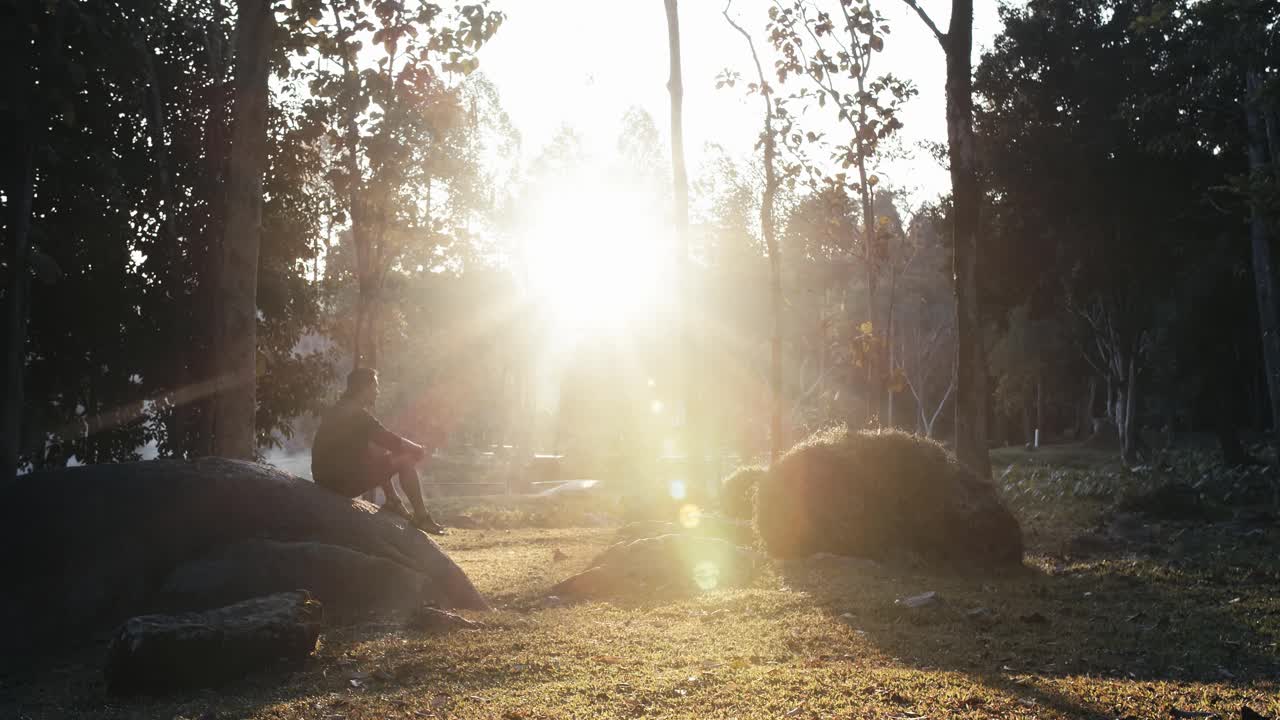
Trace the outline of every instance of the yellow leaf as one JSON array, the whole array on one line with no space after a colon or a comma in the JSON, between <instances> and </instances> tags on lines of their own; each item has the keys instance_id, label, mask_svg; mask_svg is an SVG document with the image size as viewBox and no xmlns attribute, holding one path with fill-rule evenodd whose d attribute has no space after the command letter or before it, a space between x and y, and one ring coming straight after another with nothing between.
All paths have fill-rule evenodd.
<instances>
[{"instance_id":1,"label":"yellow leaf","mask_svg":"<svg viewBox=\"0 0 1280 720\"><path fill-rule=\"evenodd\" d=\"M868 185L874 186L878 184L879 180L878 176L874 174L868 177Z\"/></svg>"},{"instance_id":2,"label":"yellow leaf","mask_svg":"<svg viewBox=\"0 0 1280 720\"><path fill-rule=\"evenodd\" d=\"M318 24L319 20L319 16L310 16L307 21L309 25L314 26Z\"/></svg>"},{"instance_id":3,"label":"yellow leaf","mask_svg":"<svg viewBox=\"0 0 1280 720\"><path fill-rule=\"evenodd\" d=\"M872 334L873 330L873 325L871 321L865 321L858 327L862 334L867 335Z\"/></svg>"}]
</instances>

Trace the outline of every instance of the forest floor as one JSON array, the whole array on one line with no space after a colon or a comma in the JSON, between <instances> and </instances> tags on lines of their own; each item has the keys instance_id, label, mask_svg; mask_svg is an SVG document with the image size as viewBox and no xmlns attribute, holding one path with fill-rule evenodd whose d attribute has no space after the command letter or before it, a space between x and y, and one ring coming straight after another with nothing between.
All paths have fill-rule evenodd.
<instances>
[{"instance_id":1,"label":"forest floor","mask_svg":"<svg viewBox=\"0 0 1280 720\"><path fill-rule=\"evenodd\" d=\"M506 507L502 529L456 530L441 541L498 611L467 615L486 627L437 636L415 633L394 617L326 631L317 658L302 671L264 674L220 690L162 700L118 701L103 694L98 652L27 678L0 679L0 717L95 718L350 720L365 718L893 718L1148 718L1240 717L1245 706L1267 717L1280 717L1280 529L1275 520L1233 512L1210 521L1140 518L1117 511L1115 502L1028 491L1025 478L1010 493L1027 538L1026 571L1013 576L974 578L896 571L865 562L827 557L770 565L752 587L685 598L561 604L545 601L549 586L582 568L614 539L615 529L595 527L521 527L521 511ZM1042 476L1073 487L1112 470L1080 458L1026 457L996 453L997 477ZM895 604L896 599L932 591L938 602L912 611ZM1080 467L1081 477L1064 476L1058 464Z\"/></svg>"}]
</instances>

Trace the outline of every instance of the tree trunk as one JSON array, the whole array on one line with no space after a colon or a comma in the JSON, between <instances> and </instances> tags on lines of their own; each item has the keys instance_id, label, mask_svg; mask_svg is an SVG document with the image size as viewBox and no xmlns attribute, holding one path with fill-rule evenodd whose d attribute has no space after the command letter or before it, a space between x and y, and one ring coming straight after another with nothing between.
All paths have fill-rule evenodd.
<instances>
[{"instance_id":1,"label":"tree trunk","mask_svg":"<svg viewBox=\"0 0 1280 720\"><path fill-rule=\"evenodd\" d=\"M230 159L227 174L227 219L219 267L218 304L220 313L216 349L220 367L214 417L214 453L225 457L253 459L256 448L255 419L257 287L264 171L266 166L266 119L269 90L269 61L276 28L275 15L268 0L239 0L236 27L236 51Z\"/></svg>"},{"instance_id":2,"label":"tree trunk","mask_svg":"<svg viewBox=\"0 0 1280 720\"><path fill-rule=\"evenodd\" d=\"M953 189L953 251L957 320L956 452L958 459L981 477L988 478L991 474L987 434L987 359L982 335L983 325L978 293L979 255L979 218L981 195L976 164L976 150L973 133L971 57L972 44L973 0L953 0L950 25L945 42L947 67L946 106L950 171Z\"/></svg>"},{"instance_id":3,"label":"tree trunk","mask_svg":"<svg viewBox=\"0 0 1280 720\"><path fill-rule=\"evenodd\" d=\"M1277 112L1274 104L1268 104L1263 111L1264 122L1269 152L1270 164L1277 183L1280 183L1280 121L1277 117Z\"/></svg>"},{"instance_id":4,"label":"tree trunk","mask_svg":"<svg viewBox=\"0 0 1280 720\"><path fill-rule=\"evenodd\" d=\"M1088 392L1085 399L1085 402L1079 414L1077 421L1077 425L1076 440L1084 440L1090 434L1092 426L1093 409L1096 403L1097 385L1097 377L1090 375L1088 385Z\"/></svg>"},{"instance_id":5,"label":"tree trunk","mask_svg":"<svg viewBox=\"0 0 1280 720\"><path fill-rule=\"evenodd\" d=\"M1270 244L1266 224L1266 210L1258 192L1251 192L1250 236L1254 279L1271 415L1272 435L1280 439L1280 319L1277 307ZM1246 73L1247 83L1245 105L1248 135L1248 159L1253 182L1262 181L1267 165L1267 139L1261 112L1261 78L1258 70L1251 68Z\"/></svg>"},{"instance_id":6,"label":"tree trunk","mask_svg":"<svg viewBox=\"0 0 1280 720\"><path fill-rule=\"evenodd\" d=\"M215 388L219 369L214 347L218 325L217 296L219 264L221 258L222 234L225 227L226 190L224 182L227 164L226 127L227 102L225 76L226 53L223 41L223 28L224 7L222 2L213 3L213 19L206 33L209 73L212 79L210 108L205 127L206 142L203 185L208 211L203 243L196 246L191 265L197 282L194 293L195 303L191 313L197 326L188 336L193 340L186 349L191 376L203 388ZM192 416L188 426L192 435L188 449L191 456L205 456L213 454L214 410L216 398L205 391L196 395L185 410Z\"/></svg>"},{"instance_id":7,"label":"tree trunk","mask_svg":"<svg viewBox=\"0 0 1280 720\"><path fill-rule=\"evenodd\" d=\"M861 201L863 214L865 253L867 280L867 301L866 320L871 326L871 336L867 352L864 356L866 375L866 413L864 423L877 428L880 424L880 411L881 391L883 384L879 382L878 367L879 350L875 342L876 333L882 331L876 316L878 287L878 270L879 254L876 245L876 237L873 202L868 187L868 175L865 169L865 159L860 156L858 162L859 173L861 180ZM855 327L862 324L855 320Z\"/></svg>"},{"instance_id":8,"label":"tree trunk","mask_svg":"<svg viewBox=\"0 0 1280 720\"><path fill-rule=\"evenodd\" d=\"M185 276L179 235L176 229L176 199L169 173L170 161L165 129L167 124L163 92L153 53L141 29L134 29L133 41L147 85L150 116L148 122L158 196L163 206L163 219L159 226L158 241L166 274L165 300L173 308L179 307L186 301L184 288ZM184 313L172 312L168 325L171 361L165 365L166 376L161 380L169 396L170 405L166 427L169 449L181 456L189 435L188 422L190 415L182 398L191 380L185 361L190 347L189 320Z\"/></svg>"},{"instance_id":9,"label":"tree trunk","mask_svg":"<svg viewBox=\"0 0 1280 720\"><path fill-rule=\"evenodd\" d=\"M770 302L773 324L773 333L771 339L770 384L771 397L770 420L770 467L776 463L782 452L784 442L782 422L783 410L782 359L781 357L783 312L780 250L776 241L774 211L777 183L775 163L776 147L772 122L773 110L771 97L765 90L768 85L751 36L730 18L727 5L723 14L729 24L746 39L755 66L764 107L763 128L763 157L765 169L765 184L760 211L760 220L770 264ZM822 362L820 358L818 383L822 381ZM820 356L825 346L825 335L819 345ZM668 2L669 8L674 4L673 0Z\"/></svg>"},{"instance_id":10,"label":"tree trunk","mask_svg":"<svg viewBox=\"0 0 1280 720\"><path fill-rule=\"evenodd\" d=\"M1118 427L1118 419L1115 414L1115 406L1112 401L1115 395L1114 382L1109 372L1105 378L1104 417L1114 425Z\"/></svg>"},{"instance_id":11,"label":"tree trunk","mask_svg":"<svg viewBox=\"0 0 1280 720\"><path fill-rule=\"evenodd\" d=\"M1213 415L1214 427L1219 443L1224 464L1231 467L1253 464L1254 460L1249 456L1240 440L1233 411L1231 396L1231 383L1218 373L1214 373L1213 380L1205 382L1202 391L1204 395L1203 403L1209 407Z\"/></svg>"},{"instance_id":12,"label":"tree trunk","mask_svg":"<svg viewBox=\"0 0 1280 720\"><path fill-rule=\"evenodd\" d=\"M8 220L10 240L6 255L7 270L4 289L5 310L4 381L3 405L0 417L0 438L4 444L0 462L0 484L11 481L16 477L19 459L24 401L25 350L27 339L27 306L29 299L29 278L28 261L31 214L34 186L34 143L28 139L34 132L34 123L30 118L31 104L18 103L27 113L16 137L17 151L6 185L10 212ZM8 66L15 69L15 84L26 93L30 85L27 60L20 51L18 61ZM4 44L11 49L22 48L26 45L11 41Z\"/></svg>"},{"instance_id":13,"label":"tree trunk","mask_svg":"<svg viewBox=\"0 0 1280 720\"><path fill-rule=\"evenodd\" d=\"M1032 427L1031 404L1024 396L1021 405L1022 423L1023 435L1022 440L1024 445L1029 445L1032 440Z\"/></svg>"},{"instance_id":14,"label":"tree trunk","mask_svg":"<svg viewBox=\"0 0 1280 720\"><path fill-rule=\"evenodd\" d=\"M1043 381L1042 372L1038 371L1037 373L1035 393L1035 430L1041 435L1043 435ZM1038 446L1035 434L1031 440Z\"/></svg>"},{"instance_id":15,"label":"tree trunk","mask_svg":"<svg viewBox=\"0 0 1280 720\"><path fill-rule=\"evenodd\" d=\"M0 397L0 485L16 479L21 446L24 402L24 384L30 290L31 222L36 179L35 150L44 140L44 121L39 116L44 103L39 102L36 73L32 71L42 60L44 67L50 67L60 49L62 9L58 7L49 13L44 44L29 33L38 31L38 20L30 15L34 4L18 2L15 16L5 23L2 38L9 72L8 97L14 101L15 119L9 165L0 172L5 172L3 190L7 196L9 240L4 259L7 269L2 288L4 298L3 393ZM31 54L40 47L44 57L38 60Z\"/></svg>"},{"instance_id":16,"label":"tree trunk","mask_svg":"<svg viewBox=\"0 0 1280 720\"><path fill-rule=\"evenodd\" d=\"M699 487L702 473L697 470L696 456L700 455L697 440L696 380L694 374L696 363L693 339L692 274L689 259L688 218L688 183L684 149L682 112L683 92L678 0L664 0L668 31L670 115L672 145L671 149L674 199L673 209L677 242L676 246L682 313L680 328L682 364L681 383L685 409L685 446L691 474L696 474L698 478L690 477L691 485Z\"/></svg>"},{"instance_id":17,"label":"tree trunk","mask_svg":"<svg viewBox=\"0 0 1280 720\"><path fill-rule=\"evenodd\" d=\"M1129 356L1127 366L1127 377L1122 395L1123 399L1123 407L1118 409L1121 419L1120 433L1122 460L1126 466L1132 466L1138 462L1141 445L1136 418L1138 403L1138 383L1137 360L1139 354L1136 349Z\"/></svg>"}]
</instances>

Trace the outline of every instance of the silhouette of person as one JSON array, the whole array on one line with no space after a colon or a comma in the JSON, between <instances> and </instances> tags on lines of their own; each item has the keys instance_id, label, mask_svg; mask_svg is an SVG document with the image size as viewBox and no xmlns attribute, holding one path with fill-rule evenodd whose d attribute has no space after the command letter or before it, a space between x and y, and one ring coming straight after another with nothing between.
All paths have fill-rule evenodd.
<instances>
[{"instance_id":1,"label":"silhouette of person","mask_svg":"<svg viewBox=\"0 0 1280 720\"><path fill-rule=\"evenodd\" d=\"M371 412L378 397L379 388L376 370L360 367L348 374L346 391L334 407L325 413L314 440L312 454L312 475L318 485L347 497L355 497L381 486L387 498L386 508L408 519L419 529L434 534L444 534L444 528L435 522L425 506L415 465L428 455L424 447L392 432L382 425ZM395 477L413 505L412 515L396 494L392 482Z\"/></svg>"}]
</instances>

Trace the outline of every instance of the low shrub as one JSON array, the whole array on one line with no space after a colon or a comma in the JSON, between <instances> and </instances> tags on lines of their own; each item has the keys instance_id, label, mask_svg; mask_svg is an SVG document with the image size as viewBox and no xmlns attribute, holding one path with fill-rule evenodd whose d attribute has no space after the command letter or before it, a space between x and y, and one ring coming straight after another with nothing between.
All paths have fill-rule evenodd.
<instances>
[{"instance_id":1,"label":"low shrub","mask_svg":"<svg viewBox=\"0 0 1280 720\"><path fill-rule=\"evenodd\" d=\"M769 472L763 466L741 466L722 481L720 500L722 513L729 518L749 521L753 519L756 488L759 480Z\"/></svg>"},{"instance_id":2,"label":"low shrub","mask_svg":"<svg viewBox=\"0 0 1280 720\"><path fill-rule=\"evenodd\" d=\"M770 554L786 557L825 552L887 560L913 556L931 564L981 566L1018 564L1022 555L1021 530L1016 520L1000 501L992 484L974 476L939 444L919 436L896 431L851 432L842 426L819 432L791 448L772 471L758 480L755 514L756 531Z\"/></svg>"}]
</instances>

